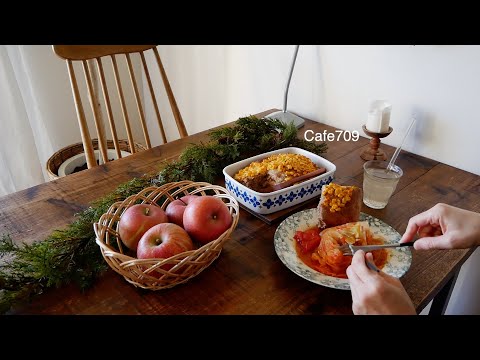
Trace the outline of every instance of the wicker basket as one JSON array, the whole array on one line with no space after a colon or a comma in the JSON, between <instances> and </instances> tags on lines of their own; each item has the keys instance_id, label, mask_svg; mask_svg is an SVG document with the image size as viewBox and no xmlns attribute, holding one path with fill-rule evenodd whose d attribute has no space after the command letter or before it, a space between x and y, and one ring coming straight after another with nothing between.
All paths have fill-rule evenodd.
<instances>
[{"instance_id":1,"label":"wicker basket","mask_svg":"<svg viewBox=\"0 0 480 360\"><path fill-rule=\"evenodd\" d=\"M58 170L60 165L68 159L74 156L84 152L83 143L81 142L74 144L70 145L63 148L54 153L48 160L46 166L47 172L51 180L59 179ZM130 148L129 144L127 140L118 140L120 150L123 151L132 152ZM146 147L139 143L135 143L135 147L136 151L141 151L146 150ZM107 140L107 149L114 149L114 142L111 140ZM94 150L98 150L98 139L92 139L92 143Z\"/></svg>"},{"instance_id":2,"label":"wicker basket","mask_svg":"<svg viewBox=\"0 0 480 360\"><path fill-rule=\"evenodd\" d=\"M224 244L238 224L239 214L239 205L235 198L231 196L225 188L204 182L181 181L167 184L159 187L148 187L137 194L129 197L122 202L117 202L112 205L107 212L101 216L98 222L93 224L97 243L100 247L102 255L110 267L125 278L129 283L145 289L158 290L172 287L185 282L194 277L210 265L220 254ZM212 195L223 200L229 209L233 219L232 223L229 229L216 239L196 249L178 254L172 257L164 259L138 259L128 255L129 251L122 243L118 235L118 223L126 209L135 204L141 203L154 204L164 209L171 202L177 198L187 194L206 195ZM166 264L174 265L168 270L164 270Z\"/></svg>"}]
</instances>

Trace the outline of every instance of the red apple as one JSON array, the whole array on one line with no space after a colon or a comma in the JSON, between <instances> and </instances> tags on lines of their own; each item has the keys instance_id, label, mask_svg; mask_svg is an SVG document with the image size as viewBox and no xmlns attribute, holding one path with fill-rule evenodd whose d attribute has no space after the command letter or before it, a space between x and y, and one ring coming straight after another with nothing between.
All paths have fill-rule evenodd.
<instances>
[{"instance_id":1,"label":"red apple","mask_svg":"<svg viewBox=\"0 0 480 360\"><path fill-rule=\"evenodd\" d=\"M161 258L165 259L186 251L193 250L194 246L192 241L188 234L184 229L177 225L172 223L162 223L152 227L143 235L138 244L137 251L137 258L140 259ZM173 266L172 264L168 264L161 267L167 270Z\"/></svg>"},{"instance_id":2,"label":"red apple","mask_svg":"<svg viewBox=\"0 0 480 360\"><path fill-rule=\"evenodd\" d=\"M155 225L168 222L168 218L164 210L157 206L149 204L135 204L127 209L122 215L119 222L118 232L123 244L131 250L136 251L139 240L145 233L148 230Z\"/></svg>"},{"instance_id":3,"label":"red apple","mask_svg":"<svg viewBox=\"0 0 480 360\"><path fill-rule=\"evenodd\" d=\"M176 224L183 227L183 215L187 205L194 199L199 197L196 195L186 195L169 203L166 208L165 211L168 217L169 222Z\"/></svg>"},{"instance_id":4,"label":"red apple","mask_svg":"<svg viewBox=\"0 0 480 360\"><path fill-rule=\"evenodd\" d=\"M184 228L193 239L205 244L216 239L229 228L232 222L232 217L226 204L219 198L212 196L199 196L198 198L194 199L189 203L184 212L183 219Z\"/></svg>"}]
</instances>

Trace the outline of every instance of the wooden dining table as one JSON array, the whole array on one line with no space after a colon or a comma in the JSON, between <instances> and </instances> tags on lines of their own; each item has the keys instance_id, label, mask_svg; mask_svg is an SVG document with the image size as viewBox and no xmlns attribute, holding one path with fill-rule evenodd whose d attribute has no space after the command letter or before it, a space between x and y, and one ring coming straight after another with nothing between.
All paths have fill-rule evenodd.
<instances>
[{"instance_id":1,"label":"wooden dining table","mask_svg":"<svg viewBox=\"0 0 480 360\"><path fill-rule=\"evenodd\" d=\"M238 225L225 245L219 257L206 269L188 282L168 289L153 291L135 287L110 268L96 280L93 286L84 291L74 284L48 289L42 294L34 297L31 302L14 306L8 314L276 314L303 315L352 314L351 291L325 287L304 279L288 269L277 256L274 246L274 233L282 219L269 223L241 208ZM44 239L55 229L63 229L75 219L75 214L85 209L95 200L115 190L120 184L156 169L163 160L175 160L188 144L208 141L208 130L106 164L17 192L0 198L0 234L8 233L14 241L30 243ZM467 172L446 164L402 150L396 163L403 169L404 174L387 206L381 210L374 210L362 204L362 211L387 223L401 234L405 231L409 218L441 202L480 212L480 176ZM474 249L416 251L412 249L413 257L411 266L401 280L418 313L433 299L429 314L442 314L445 310L456 279L462 265L472 253ZM340 139L328 142L328 150L323 156L336 165L335 183L362 186L364 161L360 156L369 142L368 138L361 136L358 141ZM297 133L302 138L306 130L334 132L337 128L306 119L305 124ZM294 211L316 207L319 201L309 201ZM381 147L389 157L393 154L394 148L382 143ZM263 116L277 110L272 109L256 115Z\"/></svg>"}]
</instances>

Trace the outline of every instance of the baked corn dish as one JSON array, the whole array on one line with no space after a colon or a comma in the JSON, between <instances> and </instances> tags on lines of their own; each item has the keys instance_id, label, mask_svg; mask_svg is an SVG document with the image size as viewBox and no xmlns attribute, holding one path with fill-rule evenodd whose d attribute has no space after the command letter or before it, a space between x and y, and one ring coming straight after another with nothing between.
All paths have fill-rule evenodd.
<instances>
[{"instance_id":1,"label":"baked corn dish","mask_svg":"<svg viewBox=\"0 0 480 360\"><path fill-rule=\"evenodd\" d=\"M239 171L234 175L234 179L251 189L260 192L264 192L270 187L299 176L307 174L319 168L307 157L302 154L280 154L272 155L260 161L255 161Z\"/></svg>"}]
</instances>

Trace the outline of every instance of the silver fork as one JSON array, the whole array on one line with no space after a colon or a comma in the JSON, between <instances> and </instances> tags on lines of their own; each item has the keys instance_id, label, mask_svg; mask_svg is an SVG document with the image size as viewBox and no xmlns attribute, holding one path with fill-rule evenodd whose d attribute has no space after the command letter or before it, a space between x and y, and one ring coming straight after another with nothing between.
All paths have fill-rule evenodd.
<instances>
[{"instance_id":1,"label":"silver fork","mask_svg":"<svg viewBox=\"0 0 480 360\"><path fill-rule=\"evenodd\" d=\"M339 248L342 252L342 254L348 256L352 256L358 250L363 250L366 252L387 248L391 248L407 246L413 246L413 242L408 242L404 243L386 244L381 245L377 245L355 246L348 243L340 246ZM373 263L367 260L366 261L367 267L376 272L380 272L380 269Z\"/></svg>"},{"instance_id":2,"label":"silver fork","mask_svg":"<svg viewBox=\"0 0 480 360\"><path fill-rule=\"evenodd\" d=\"M405 243L398 243L390 244L374 245L356 246L346 243L348 244L341 245L339 248L343 255L349 255L353 256L354 253L358 250L362 250L366 252L387 248L392 248L408 246L413 246L414 242L407 242Z\"/></svg>"}]
</instances>

